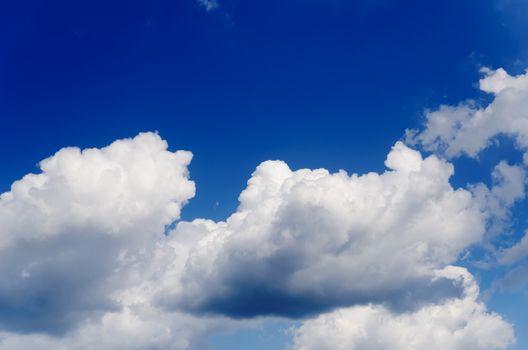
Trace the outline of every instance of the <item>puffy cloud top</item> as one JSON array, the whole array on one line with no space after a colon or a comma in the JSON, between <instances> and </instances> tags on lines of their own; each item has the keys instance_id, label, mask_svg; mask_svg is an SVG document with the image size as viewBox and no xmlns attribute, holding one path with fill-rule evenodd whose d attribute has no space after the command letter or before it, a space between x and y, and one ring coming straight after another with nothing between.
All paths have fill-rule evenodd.
<instances>
[{"instance_id":1,"label":"puffy cloud top","mask_svg":"<svg viewBox=\"0 0 528 350\"><path fill-rule=\"evenodd\" d=\"M385 164L390 169L381 174L348 175L343 171L331 174L325 169L293 171L282 161L267 161L258 166L241 195L239 209L224 222L198 220L191 223L180 223L172 234L176 236L192 231L201 238L191 250L181 277L183 290L164 296L163 302L197 313L218 313L236 317L263 315L301 316L344 305L372 302L379 302L393 305L419 304L420 300L446 297L457 293L456 283L447 278L433 279L435 270L455 261L463 248L479 240L484 232L484 216L469 191L450 187L449 179L453 172L453 166L433 156L423 159L419 153L398 142L389 154Z\"/></svg>"},{"instance_id":2,"label":"puffy cloud top","mask_svg":"<svg viewBox=\"0 0 528 350\"><path fill-rule=\"evenodd\" d=\"M193 156L188 151L167 152L167 143L154 133L143 133L132 139L119 140L102 149L92 149L64 148L51 157L40 162L42 173L28 175L13 184L10 192L3 193L0 198L0 219L3 224L0 228L0 246L12 244L16 241L42 239L61 234L76 227L91 226L109 235L130 234L130 230L143 234L147 232L159 232L159 227L168 224L179 217L181 207L186 201L194 196L195 188L193 182L188 180L187 167Z\"/></svg>"}]
</instances>

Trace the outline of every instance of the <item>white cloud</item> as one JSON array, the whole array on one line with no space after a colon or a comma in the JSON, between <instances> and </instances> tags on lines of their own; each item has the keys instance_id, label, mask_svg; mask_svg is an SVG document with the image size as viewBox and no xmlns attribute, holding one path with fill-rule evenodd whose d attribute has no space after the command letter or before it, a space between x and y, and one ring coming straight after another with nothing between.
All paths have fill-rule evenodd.
<instances>
[{"instance_id":1,"label":"white cloud","mask_svg":"<svg viewBox=\"0 0 528 350\"><path fill-rule=\"evenodd\" d=\"M444 154L450 158L465 154L471 157L475 157L493 141L498 135L506 135L511 137L515 140L517 147L523 151L528 151L528 73L515 76L510 76L503 68L494 71L487 69L482 70L486 75L480 82L480 90L494 95L491 103L485 107L480 107L469 101L456 106L441 105L439 109L428 113L425 128L422 132L411 131L409 134L411 142L418 142L427 150Z\"/></svg>"},{"instance_id":2,"label":"white cloud","mask_svg":"<svg viewBox=\"0 0 528 350\"><path fill-rule=\"evenodd\" d=\"M41 173L28 175L13 184L11 190L0 195L0 314L0 328L12 332L43 332L58 335L68 331L88 319L97 318L110 312L117 312L123 307L119 295L133 283L141 262L151 260L157 241L164 240L164 227L179 217L181 208L195 193L194 183L188 179L187 167L192 157L191 152L179 151L174 153L167 150L167 143L154 133L144 133L132 139L119 140L102 149L89 149L65 148L40 163Z\"/></svg>"},{"instance_id":3,"label":"white cloud","mask_svg":"<svg viewBox=\"0 0 528 350\"><path fill-rule=\"evenodd\" d=\"M161 228L179 217L181 207L186 201L194 196L195 188L193 182L188 180L187 166L192 158L191 152L179 151L174 153L167 151L167 143L159 138L157 134L145 133L133 139L120 140L105 148L80 150L76 148L64 148L51 157L40 162L41 174L29 174L13 184L10 192L3 193L0 198L0 218L2 222L0 247L5 248L18 242L50 239L82 226L88 227L114 237L136 235L158 234Z\"/></svg>"},{"instance_id":4,"label":"white cloud","mask_svg":"<svg viewBox=\"0 0 528 350\"><path fill-rule=\"evenodd\" d=\"M470 349L481 350L504 349L514 342L513 328L498 315L487 311L485 306L477 300L478 294L478 287L468 272L461 268L449 267L438 273L464 279L464 295L460 298L449 299L440 303L426 306L416 311L399 314L394 314L383 306L371 305L340 309L305 322L298 328L294 330L294 350L410 350L414 349L447 350L463 350Z\"/></svg>"},{"instance_id":5,"label":"white cloud","mask_svg":"<svg viewBox=\"0 0 528 350\"><path fill-rule=\"evenodd\" d=\"M422 302L455 294L459 291L450 279L432 279L436 269L454 262L465 247L480 240L484 232L485 217L469 191L452 188L448 182L454 167L434 156L423 159L419 153L398 142L387 157L386 164L389 170L381 174L348 175L343 171L333 174L323 169L293 171L282 161L263 162L253 174L246 189L241 193L239 210L224 222L198 220L191 223L180 223L172 234L178 236L191 231L202 237L191 250L180 279L184 289L163 296L163 303L195 312L226 314L235 317L249 317L263 315L301 316L344 305L375 302L414 308Z\"/></svg>"}]
</instances>

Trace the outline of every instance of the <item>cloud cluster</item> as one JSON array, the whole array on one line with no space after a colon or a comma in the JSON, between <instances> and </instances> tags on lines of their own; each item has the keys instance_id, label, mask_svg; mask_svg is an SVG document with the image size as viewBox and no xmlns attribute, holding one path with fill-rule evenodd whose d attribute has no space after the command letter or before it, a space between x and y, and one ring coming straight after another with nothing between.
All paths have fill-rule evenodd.
<instances>
[{"instance_id":1,"label":"cloud cluster","mask_svg":"<svg viewBox=\"0 0 528 350\"><path fill-rule=\"evenodd\" d=\"M323 169L293 171L282 161L267 161L258 166L241 195L239 209L224 222L198 220L191 223L180 223L173 234L177 236L192 230L202 236L191 251L181 278L184 290L164 296L162 302L191 312L221 314L233 317L250 317L265 315L300 317L342 306L373 302L399 308L412 308L435 299L457 295L461 288L448 278L433 278L437 269L454 262L465 247L480 240L485 230L485 217L470 192L463 189L453 189L449 183L454 167L434 156L423 159L419 153L397 142L386 159L387 172L348 176L344 171L332 174Z\"/></svg>"},{"instance_id":2,"label":"cloud cluster","mask_svg":"<svg viewBox=\"0 0 528 350\"><path fill-rule=\"evenodd\" d=\"M485 306L477 300L478 288L472 277L465 269L449 267L439 273L463 280L465 294L460 298L449 299L440 303L429 305L418 310L399 314L395 314L383 306L371 305L341 309L306 322L294 331L294 340L293 349L298 350L398 350L420 349L443 350L458 350L473 349L478 350L505 349L515 341L512 326L495 313L487 312Z\"/></svg>"},{"instance_id":3,"label":"cloud cluster","mask_svg":"<svg viewBox=\"0 0 528 350\"><path fill-rule=\"evenodd\" d=\"M492 144L502 135L513 139L517 148L524 153L524 164L510 165L503 161L496 166L492 173L495 186L491 190L481 183L471 188L481 207L490 217L491 225L488 231L493 235L504 231L504 224L510 220L510 208L518 201L525 197L526 169L528 162L528 72L512 77L504 69L500 68L496 70L482 69L485 77L481 79L479 85L481 90L492 95L492 100L487 106L482 107L469 100L457 106L440 106L438 110L427 112L424 130L407 130L407 143L420 145L425 149L450 158L466 155L470 157L477 157L479 153ZM512 247L499 250L498 261L502 264L512 264L528 256L528 240L526 236Z\"/></svg>"},{"instance_id":4,"label":"cloud cluster","mask_svg":"<svg viewBox=\"0 0 528 350\"><path fill-rule=\"evenodd\" d=\"M333 333L345 349L386 349L389 343L372 343L369 339L383 337L403 348L424 348L407 334L419 324L424 335L451 334L447 349L461 349L462 344L475 349L501 349L513 339L512 327L477 303L478 288L465 270L451 267L465 248L482 239L491 209L482 205L486 197L501 198L505 204L517 199L517 180L522 177L514 167L504 164L497 167L495 188L454 189L449 182L454 166L435 156L424 157L398 141L387 156L385 172L362 175L304 169L293 171L282 161L267 161L258 166L240 197L240 207L224 222L201 219L180 223L167 235L164 228L179 218L182 206L194 196L195 188L187 173L192 154L184 151L171 152L158 134L146 133L97 149L65 148L40 163L41 173L26 175L0 198L0 350L38 349L203 349L205 336L211 332L240 327L239 318L257 319L261 316L310 317L332 312L306 322L296 331L295 346L300 349L337 348L321 335ZM357 346L357 326L365 336ZM399 326L400 336L393 335L389 329ZM339 329L330 329L327 324L340 324Z\"/></svg>"}]
</instances>

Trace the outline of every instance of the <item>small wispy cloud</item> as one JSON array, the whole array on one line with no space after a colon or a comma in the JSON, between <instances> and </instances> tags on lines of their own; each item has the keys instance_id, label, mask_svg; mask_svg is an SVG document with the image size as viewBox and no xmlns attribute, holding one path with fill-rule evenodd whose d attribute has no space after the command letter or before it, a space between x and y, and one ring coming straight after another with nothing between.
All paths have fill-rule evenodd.
<instances>
[{"instance_id":1,"label":"small wispy cloud","mask_svg":"<svg viewBox=\"0 0 528 350\"><path fill-rule=\"evenodd\" d=\"M220 3L216 0L197 0L199 5L204 8L207 12L211 12L218 9L220 7Z\"/></svg>"}]
</instances>

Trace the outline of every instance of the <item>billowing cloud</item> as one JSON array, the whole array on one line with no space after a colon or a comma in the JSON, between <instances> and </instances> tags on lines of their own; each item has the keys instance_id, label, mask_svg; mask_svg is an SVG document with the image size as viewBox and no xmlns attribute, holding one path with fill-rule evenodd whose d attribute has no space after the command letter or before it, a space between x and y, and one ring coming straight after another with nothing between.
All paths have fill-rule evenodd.
<instances>
[{"instance_id":1,"label":"billowing cloud","mask_svg":"<svg viewBox=\"0 0 528 350\"><path fill-rule=\"evenodd\" d=\"M91 318L96 318L109 312L118 312L123 307L118 295L136 281L135 273L141 261L150 261L158 240L163 239L165 226L179 217L181 208L195 193L194 183L188 179L187 167L193 155L185 151L171 152L167 150L167 143L154 133L143 133L132 139L119 140L101 149L65 148L40 163L41 173L28 175L13 184L10 191L0 195L0 320L0 329L15 332L42 332L59 335Z\"/></svg>"},{"instance_id":2,"label":"billowing cloud","mask_svg":"<svg viewBox=\"0 0 528 350\"><path fill-rule=\"evenodd\" d=\"M468 190L452 188L449 182L454 166L434 156L424 157L398 141L386 159L387 172L349 175L342 171L333 174L323 169L293 171L282 161L267 161L258 166L240 196L240 208L223 223L204 219L180 223L167 235L164 228L179 218L182 206L194 196L195 188L187 169L193 155L184 151L171 152L159 135L147 132L100 149L65 148L40 163L41 173L27 175L0 196L0 350L41 349L204 349L206 335L242 325L235 319L268 316L304 317L339 309L318 319L361 311L358 319L366 328L376 322L388 333L393 318L404 322L404 330L431 314L441 315L446 324L433 317L429 332L451 330L464 324L484 326L478 333L488 340L497 328L504 333L492 344L506 344L513 339L511 327L476 301L474 281L462 270L451 267L463 250L483 237L491 208L482 204L492 197L511 204L518 196L517 182L525 176L514 167L503 163L496 169L496 186L490 189L480 186ZM296 333L295 344L310 344L303 331L317 320L307 321ZM485 339L479 349L493 349ZM478 344L469 337L466 345ZM408 338L398 340L403 347Z\"/></svg>"},{"instance_id":3,"label":"billowing cloud","mask_svg":"<svg viewBox=\"0 0 528 350\"><path fill-rule=\"evenodd\" d=\"M493 95L493 100L486 107L480 107L470 100L455 106L442 105L436 110L429 112L426 117L426 124L424 130L419 132L415 130L409 132L409 141L420 143L425 149L444 155L450 158L464 154L470 157L476 157L478 153L490 145L497 136L504 135L511 137L515 140L517 147L523 151L528 151L528 73L515 76L510 76L503 68L495 70L484 69L485 77L480 80L480 89Z\"/></svg>"},{"instance_id":4,"label":"billowing cloud","mask_svg":"<svg viewBox=\"0 0 528 350\"><path fill-rule=\"evenodd\" d=\"M440 303L429 305L415 311L397 314L380 305L369 305L340 309L305 322L298 328L294 330L294 340L293 349L298 350L389 350L429 349L434 350L464 350L468 349L483 350L505 349L515 341L512 326L495 313L488 312L485 306L477 300L478 288L471 275L462 268L448 267L438 273L454 278L463 279L464 289L463 297L448 299Z\"/></svg>"},{"instance_id":5,"label":"billowing cloud","mask_svg":"<svg viewBox=\"0 0 528 350\"><path fill-rule=\"evenodd\" d=\"M433 156L423 159L419 153L397 142L385 161L388 170L382 174L348 175L343 171L331 174L325 169L293 171L282 161L267 161L258 166L241 195L239 209L224 222L202 220L180 223L173 234L201 236L192 249L181 274L181 283L185 288L159 297L162 304L197 313L212 313L240 317L251 317L261 315L304 316L341 306L372 302L385 304L392 308L414 308L429 301L458 295L461 287L448 278L434 278L437 269L454 262L465 247L480 240L485 230L485 216L469 191L450 187L449 179L453 172L453 166Z\"/></svg>"}]
</instances>

